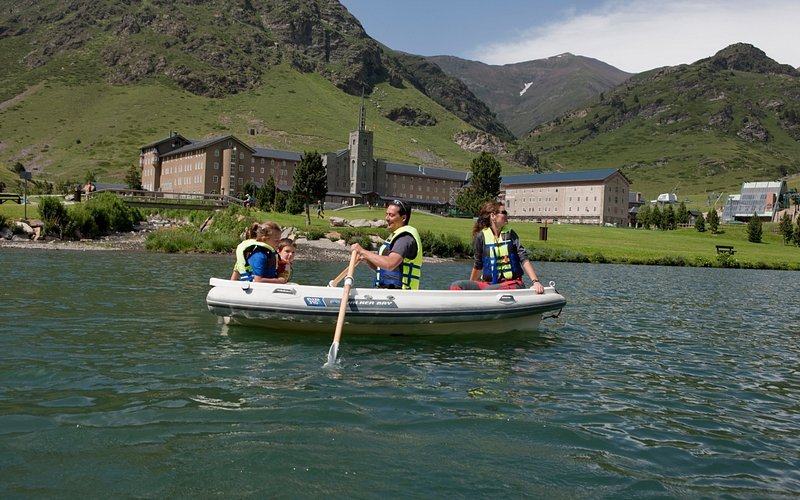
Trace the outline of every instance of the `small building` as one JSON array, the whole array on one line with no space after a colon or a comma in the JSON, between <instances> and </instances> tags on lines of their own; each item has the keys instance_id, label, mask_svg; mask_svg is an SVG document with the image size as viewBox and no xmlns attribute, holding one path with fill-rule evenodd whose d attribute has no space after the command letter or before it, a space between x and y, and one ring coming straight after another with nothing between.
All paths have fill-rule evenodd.
<instances>
[{"instance_id":1,"label":"small building","mask_svg":"<svg viewBox=\"0 0 800 500\"><path fill-rule=\"evenodd\" d=\"M521 219L541 222L545 221L582 224L610 224L623 226L629 224L629 188L630 182L618 168L555 173L503 176L501 180L501 193L510 216Z\"/></svg>"},{"instance_id":2,"label":"small building","mask_svg":"<svg viewBox=\"0 0 800 500\"><path fill-rule=\"evenodd\" d=\"M745 222L750 220L755 213L763 222L775 222L778 213L783 207L781 202L786 198L787 186L785 181L776 181L774 182L747 182L742 184L741 193L729 195L723 208L721 219L722 222L740 221Z\"/></svg>"}]
</instances>

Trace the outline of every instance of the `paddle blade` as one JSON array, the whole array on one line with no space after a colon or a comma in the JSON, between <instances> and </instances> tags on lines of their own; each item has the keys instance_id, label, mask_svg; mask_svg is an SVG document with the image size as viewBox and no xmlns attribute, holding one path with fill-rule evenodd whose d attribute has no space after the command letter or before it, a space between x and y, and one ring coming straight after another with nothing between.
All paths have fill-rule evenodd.
<instances>
[{"instance_id":1,"label":"paddle blade","mask_svg":"<svg viewBox=\"0 0 800 500\"><path fill-rule=\"evenodd\" d=\"M338 352L339 342L333 342L330 347L328 354L327 361L323 366L325 368L329 368L335 366Z\"/></svg>"}]
</instances>

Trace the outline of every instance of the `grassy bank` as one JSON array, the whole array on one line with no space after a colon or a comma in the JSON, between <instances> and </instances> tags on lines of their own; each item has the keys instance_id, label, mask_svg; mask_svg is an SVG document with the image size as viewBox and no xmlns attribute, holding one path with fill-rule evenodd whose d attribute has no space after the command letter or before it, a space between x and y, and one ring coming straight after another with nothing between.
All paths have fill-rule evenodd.
<instances>
[{"instance_id":1,"label":"grassy bank","mask_svg":"<svg viewBox=\"0 0 800 500\"><path fill-rule=\"evenodd\" d=\"M534 260L725 267L764 268L800 270L800 246L784 245L773 224L765 224L762 243L747 242L746 224L722 225L720 234L700 233L692 228L663 231L562 224L547 226L548 237L546 241L539 240L540 224L512 221L511 225L518 233ZM472 219L448 218L413 212L412 223L421 232L429 231L438 235L450 235L468 245L471 240ZM331 230L329 219L318 219L312 212L311 227L305 226L305 215L251 211L247 213L248 220L272 220L283 226L295 226L299 231L320 234ZM165 244L164 251L204 251L227 251L227 247L238 243L238 236L229 236L221 239L219 235L209 237L214 239L213 244L204 244L201 235L165 235L181 242L171 247ZM333 216L349 219L383 219L383 210L358 207L325 213L328 217ZM11 219L22 218L23 206L7 203L0 205L0 213ZM737 252L731 257L721 257L716 254L715 245L731 245ZM28 207L28 218L38 218L37 205Z\"/></svg>"}]
</instances>

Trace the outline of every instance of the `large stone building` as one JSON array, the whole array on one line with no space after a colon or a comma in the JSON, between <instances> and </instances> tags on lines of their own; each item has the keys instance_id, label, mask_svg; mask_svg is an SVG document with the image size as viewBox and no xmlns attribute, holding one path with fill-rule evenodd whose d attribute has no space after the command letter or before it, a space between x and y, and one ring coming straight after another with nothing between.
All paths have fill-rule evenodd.
<instances>
[{"instance_id":1,"label":"large stone building","mask_svg":"<svg viewBox=\"0 0 800 500\"><path fill-rule=\"evenodd\" d=\"M148 190L169 193L201 193L239 196L248 182L260 187L272 176L279 190L288 191L292 185L295 170L301 159L301 153L252 147L232 135L203 141L192 141L173 131L169 137L142 147L140 153L143 187ZM387 162L374 158L373 132L366 130L363 106L358 129L349 134L348 148L321 155L327 171L328 194L326 201L349 204L369 203L374 205L398 198L420 207L441 211L454 204L458 192L469 179L469 172Z\"/></svg>"},{"instance_id":2,"label":"large stone building","mask_svg":"<svg viewBox=\"0 0 800 500\"><path fill-rule=\"evenodd\" d=\"M629 181L619 169L602 169L556 173L503 176L501 180L501 191L510 216L519 219L543 222L587 224L611 224L623 226L628 225L629 199Z\"/></svg>"},{"instance_id":3,"label":"large stone building","mask_svg":"<svg viewBox=\"0 0 800 500\"><path fill-rule=\"evenodd\" d=\"M245 183L262 186L272 177L278 189L288 191L292 186L295 170L301 160L302 153L253 147L231 135L202 141L192 141L172 131L169 137L141 147L140 160L143 187L148 190L169 193L217 194L242 196ZM420 208L441 212L454 205L458 192L468 183L470 172L388 162L374 158L374 132L366 130L362 106L358 129L350 133L347 149L321 154L327 170L328 193L325 201L350 205L359 204L383 205L387 200L400 199ZM501 193L511 216L519 219L590 224L628 224L628 181L618 169L532 175L505 176L502 180Z\"/></svg>"}]
</instances>

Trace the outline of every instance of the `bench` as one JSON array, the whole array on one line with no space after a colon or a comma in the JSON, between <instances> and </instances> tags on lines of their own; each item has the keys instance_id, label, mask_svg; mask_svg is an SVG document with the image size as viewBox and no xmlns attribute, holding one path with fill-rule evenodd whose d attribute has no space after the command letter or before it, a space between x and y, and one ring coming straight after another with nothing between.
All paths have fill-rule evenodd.
<instances>
[{"instance_id":1,"label":"bench","mask_svg":"<svg viewBox=\"0 0 800 500\"><path fill-rule=\"evenodd\" d=\"M725 245L716 245L716 250L717 254L726 254L731 255L735 254L735 251L733 246Z\"/></svg>"},{"instance_id":2,"label":"bench","mask_svg":"<svg viewBox=\"0 0 800 500\"><path fill-rule=\"evenodd\" d=\"M0 193L0 205L6 201L14 201L18 204L22 204L22 195L15 193Z\"/></svg>"}]
</instances>

